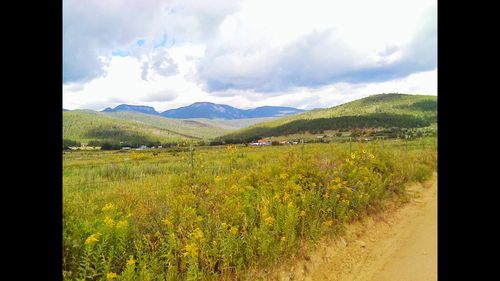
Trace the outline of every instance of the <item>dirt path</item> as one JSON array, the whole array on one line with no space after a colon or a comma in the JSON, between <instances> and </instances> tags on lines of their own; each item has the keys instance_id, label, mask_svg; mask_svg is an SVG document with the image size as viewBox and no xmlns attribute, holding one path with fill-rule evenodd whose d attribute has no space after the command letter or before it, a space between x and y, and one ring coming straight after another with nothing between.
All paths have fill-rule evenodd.
<instances>
[{"instance_id":1,"label":"dirt path","mask_svg":"<svg viewBox=\"0 0 500 281\"><path fill-rule=\"evenodd\" d=\"M413 195L411 202L399 208L392 208L382 214L369 218L362 222L354 224L348 227L345 235L341 238L334 240L320 242L315 249L276 270L269 278L277 280L305 280L370 281L418 281L437 280L437 192L436 175L431 180L423 184L416 184L408 188Z\"/></svg>"}]
</instances>

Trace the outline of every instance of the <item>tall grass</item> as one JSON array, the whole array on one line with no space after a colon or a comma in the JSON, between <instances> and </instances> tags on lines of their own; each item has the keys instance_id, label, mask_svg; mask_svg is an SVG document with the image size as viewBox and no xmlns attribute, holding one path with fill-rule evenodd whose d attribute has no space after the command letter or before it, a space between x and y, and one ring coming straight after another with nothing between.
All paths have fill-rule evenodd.
<instances>
[{"instance_id":1,"label":"tall grass","mask_svg":"<svg viewBox=\"0 0 500 281\"><path fill-rule=\"evenodd\" d=\"M436 168L436 149L430 145L422 146L415 142L406 147L399 143L386 141L384 148L377 144L356 144L349 155L349 144L342 143L305 145L303 158L299 146L267 147L234 147L197 149L194 154L194 168L190 166L189 152L171 153L165 150L155 154L151 152L105 153L68 153L64 155L63 226L63 266L64 280L211 280L223 278L238 278L250 267L267 267L293 252L301 242L313 242L325 235L335 235L348 222L362 217L371 211L379 209L388 201L405 195L405 184L412 181L424 181Z\"/></svg>"}]
</instances>

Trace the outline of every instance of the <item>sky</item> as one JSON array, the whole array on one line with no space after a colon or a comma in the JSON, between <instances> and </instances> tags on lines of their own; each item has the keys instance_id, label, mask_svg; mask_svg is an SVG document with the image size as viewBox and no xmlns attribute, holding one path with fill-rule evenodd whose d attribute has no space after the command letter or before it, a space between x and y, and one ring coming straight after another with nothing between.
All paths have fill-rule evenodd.
<instances>
[{"instance_id":1,"label":"sky","mask_svg":"<svg viewBox=\"0 0 500 281\"><path fill-rule=\"evenodd\" d=\"M437 95L437 0L301 0L162 0L63 0L63 108L101 110L121 104L145 105L154 107L158 112L203 101L225 104L244 109L267 105L276 106L288 106L305 109L330 107L374 94L395 92L413 94Z\"/></svg>"}]
</instances>

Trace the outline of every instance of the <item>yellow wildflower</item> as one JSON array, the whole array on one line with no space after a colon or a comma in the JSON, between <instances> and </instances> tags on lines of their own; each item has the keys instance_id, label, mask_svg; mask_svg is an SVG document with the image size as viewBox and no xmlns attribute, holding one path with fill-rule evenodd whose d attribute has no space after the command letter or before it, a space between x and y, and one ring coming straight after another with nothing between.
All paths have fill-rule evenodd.
<instances>
[{"instance_id":1,"label":"yellow wildflower","mask_svg":"<svg viewBox=\"0 0 500 281\"><path fill-rule=\"evenodd\" d=\"M274 223L274 218L273 218L269 216L270 217L265 218L265 220L264 220L266 224L271 225Z\"/></svg>"},{"instance_id":2,"label":"yellow wildflower","mask_svg":"<svg viewBox=\"0 0 500 281\"><path fill-rule=\"evenodd\" d=\"M222 180L221 176L216 176L214 179L215 182L217 183L221 181Z\"/></svg>"},{"instance_id":3,"label":"yellow wildflower","mask_svg":"<svg viewBox=\"0 0 500 281\"><path fill-rule=\"evenodd\" d=\"M191 255L192 257L196 257L198 254L198 247L194 244L188 244L184 247L185 253L184 251L183 256L186 256Z\"/></svg>"},{"instance_id":4,"label":"yellow wildflower","mask_svg":"<svg viewBox=\"0 0 500 281\"><path fill-rule=\"evenodd\" d=\"M204 235L203 231L198 228L196 228L193 232L192 234L195 239L200 240L204 237Z\"/></svg>"},{"instance_id":5,"label":"yellow wildflower","mask_svg":"<svg viewBox=\"0 0 500 281\"><path fill-rule=\"evenodd\" d=\"M236 235L238 231L238 227L234 226L230 228L230 232L232 235Z\"/></svg>"},{"instance_id":6,"label":"yellow wildflower","mask_svg":"<svg viewBox=\"0 0 500 281\"><path fill-rule=\"evenodd\" d=\"M286 191L283 196L283 200L286 201L288 200L289 196L289 195Z\"/></svg>"},{"instance_id":7,"label":"yellow wildflower","mask_svg":"<svg viewBox=\"0 0 500 281\"><path fill-rule=\"evenodd\" d=\"M287 241L286 240L286 236L282 236L280 240L283 242Z\"/></svg>"},{"instance_id":8,"label":"yellow wildflower","mask_svg":"<svg viewBox=\"0 0 500 281\"><path fill-rule=\"evenodd\" d=\"M351 155L351 159L353 159L353 161L356 157L355 153L352 153Z\"/></svg>"},{"instance_id":9,"label":"yellow wildflower","mask_svg":"<svg viewBox=\"0 0 500 281\"><path fill-rule=\"evenodd\" d=\"M304 217L306 214L307 213L303 210L302 210L299 215L299 216Z\"/></svg>"},{"instance_id":10,"label":"yellow wildflower","mask_svg":"<svg viewBox=\"0 0 500 281\"><path fill-rule=\"evenodd\" d=\"M127 265L131 266L135 265L136 261L133 257L134 256L130 256L128 260L127 261Z\"/></svg>"},{"instance_id":11,"label":"yellow wildflower","mask_svg":"<svg viewBox=\"0 0 500 281\"><path fill-rule=\"evenodd\" d=\"M114 209L116 207L111 203L107 203L102 209L102 211L106 211Z\"/></svg>"},{"instance_id":12,"label":"yellow wildflower","mask_svg":"<svg viewBox=\"0 0 500 281\"><path fill-rule=\"evenodd\" d=\"M288 208L293 208L294 204L293 206L293 202L289 202L287 205Z\"/></svg>"},{"instance_id":13,"label":"yellow wildflower","mask_svg":"<svg viewBox=\"0 0 500 281\"><path fill-rule=\"evenodd\" d=\"M329 194L328 193L324 193L323 196L324 199L328 199L329 198Z\"/></svg>"},{"instance_id":14,"label":"yellow wildflower","mask_svg":"<svg viewBox=\"0 0 500 281\"><path fill-rule=\"evenodd\" d=\"M113 227L115 225L115 221L111 218L109 217L105 217L104 221L106 226L111 227Z\"/></svg>"},{"instance_id":15,"label":"yellow wildflower","mask_svg":"<svg viewBox=\"0 0 500 281\"><path fill-rule=\"evenodd\" d=\"M332 220L328 220L322 223L327 226L332 226L333 225L333 221Z\"/></svg>"},{"instance_id":16,"label":"yellow wildflower","mask_svg":"<svg viewBox=\"0 0 500 281\"><path fill-rule=\"evenodd\" d=\"M124 228L128 226L128 221L126 220L122 220L120 221L116 224L116 228L119 229Z\"/></svg>"},{"instance_id":17,"label":"yellow wildflower","mask_svg":"<svg viewBox=\"0 0 500 281\"><path fill-rule=\"evenodd\" d=\"M198 222L202 222L203 221L203 217L201 216L197 216L196 221Z\"/></svg>"},{"instance_id":18,"label":"yellow wildflower","mask_svg":"<svg viewBox=\"0 0 500 281\"><path fill-rule=\"evenodd\" d=\"M173 224L172 223L168 218L166 218L162 220L162 222L163 224L168 226L171 227L172 227Z\"/></svg>"},{"instance_id":19,"label":"yellow wildflower","mask_svg":"<svg viewBox=\"0 0 500 281\"><path fill-rule=\"evenodd\" d=\"M221 225L222 228L227 228L228 227L227 223L223 222Z\"/></svg>"},{"instance_id":20,"label":"yellow wildflower","mask_svg":"<svg viewBox=\"0 0 500 281\"><path fill-rule=\"evenodd\" d=\"M288 176L288 174L286 173L281 173L279 176L280 179L286 179Z\"/></svg>"},{"instance_id":21,"label":"yellow wildflower","mask_svg":"<svg viewBox=\"0 0 500 281\"><path fill-rule=\"evenodd\" d=\"M108 280L111 280L117 277L117 274L113 272L108 272L106 276Z\"/></svg>"},{"instance_id":22,"label":"yellow wildflower","mask_svg":"<svg viewBox=\"0 0 500 281\"><path fill-rule=\"evenodd\" d=\"M98 238L98 237L103 234L100 233L96 233L91 235L85 240L85 244L88 245L92 244L99 241Z\"/></svg>"}]
</instances>

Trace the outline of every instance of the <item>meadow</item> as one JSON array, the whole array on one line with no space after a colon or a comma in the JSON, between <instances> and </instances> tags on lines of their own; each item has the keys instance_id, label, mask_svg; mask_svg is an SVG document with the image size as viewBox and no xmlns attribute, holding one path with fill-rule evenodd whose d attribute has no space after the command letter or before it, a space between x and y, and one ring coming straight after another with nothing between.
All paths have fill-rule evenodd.
<instances>
[{"instance_id":1,"label":"meadow","mask_svg":"<svg viewBox=\"0 0 500 281\"><path fill-rule=\"evenodd\" d=\"M184 147L138 151L72 151L63 153L63 280L224 280L244 279L249 268L269 268L290 256L302 243L314 243L322 237L339 235L346 224L383 209L388 202L409 200L405 188L408 183L427 180L437 168L436 138L422 138L408 141L394 140L349 143L345 142L321 143L299 145L252 147L230 145L213 147Z\"/></svg>"}]
</instances>

